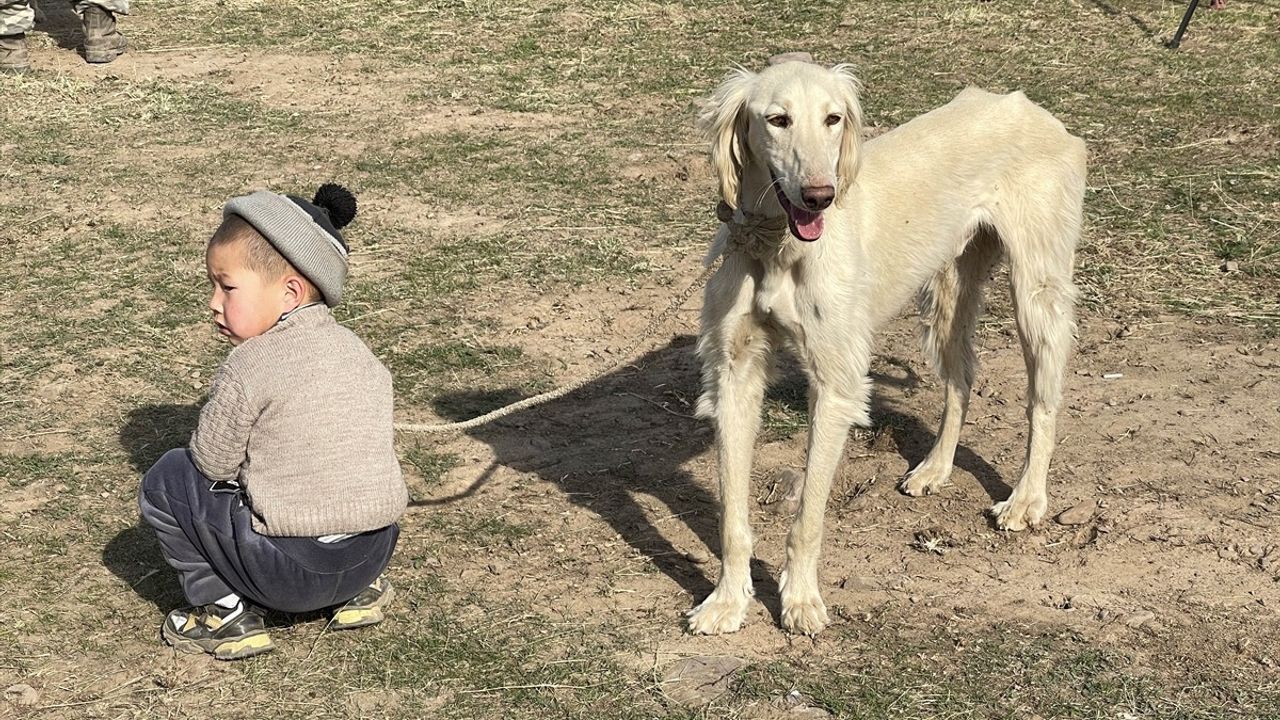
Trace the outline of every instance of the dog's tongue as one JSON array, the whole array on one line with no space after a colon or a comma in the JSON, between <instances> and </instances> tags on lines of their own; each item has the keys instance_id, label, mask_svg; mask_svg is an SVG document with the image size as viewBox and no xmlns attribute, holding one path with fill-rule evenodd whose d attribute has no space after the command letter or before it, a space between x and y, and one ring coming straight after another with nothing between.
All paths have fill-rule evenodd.
<instances>
[{"instance_id":1,"label":"dog's tongue","mask_svg":"<svg viewBox=\"0 0 1280 720\"><path fill-rule=\"evenodd\" d=\"M819 239L823 232L824 226L824 220L821 212L816 213L791 206L787 208L793 233L801 240L812 241Z\"/></svg>"}]
</instances>

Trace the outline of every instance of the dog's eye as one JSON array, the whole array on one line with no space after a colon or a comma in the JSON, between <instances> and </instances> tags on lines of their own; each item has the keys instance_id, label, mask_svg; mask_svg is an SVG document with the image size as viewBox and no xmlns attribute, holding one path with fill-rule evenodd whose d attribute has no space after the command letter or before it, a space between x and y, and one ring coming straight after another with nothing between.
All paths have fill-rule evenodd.
<instances>
[{"instance_id":1,"label":"dog's eye","mask_svg":"<svg viewBox=\"0 0 1280 720\"><path fill-rule=\"evenodd\" d=\"M828 115L825 120L825 124L830 127L838 124L842 122L842 117L838 114L832 114Z\"/></svg>"},{"instance_id":2,"label":"dog's eye","mask_svg":"<svg viewBox=\"0 0 1280 720\"><path fill-rule=\"evenodd\" d=\"M767 122L775 127L782 128L786 128L790 126L791 120L789 116L784 114L774 115L767 118Z\"/></svg>"}]
</instances>

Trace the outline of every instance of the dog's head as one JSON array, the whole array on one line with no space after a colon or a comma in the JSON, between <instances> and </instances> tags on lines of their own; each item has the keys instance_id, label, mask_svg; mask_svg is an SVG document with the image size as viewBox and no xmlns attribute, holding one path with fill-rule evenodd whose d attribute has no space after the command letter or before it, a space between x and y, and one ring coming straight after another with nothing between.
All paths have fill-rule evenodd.
<instances>
[{"instance_id":1,"label":"dog's head","mask_svg":"<svg viewBox=\"0 0 1280 720\"><path fill-rule=\"evenodd\" d=\"M737 208L742 175L749 170L768 173L776 200L786 214L793 236L806 241L818 240L823 231L823 211L853 186L861 154L862 116L858 98L859 84L848 65L825 67L789 57L756 74L739 67L728 76L704 104L698 123L710 141L712 169L718 177L723 201Z\"/></svg>"}]
</instances>

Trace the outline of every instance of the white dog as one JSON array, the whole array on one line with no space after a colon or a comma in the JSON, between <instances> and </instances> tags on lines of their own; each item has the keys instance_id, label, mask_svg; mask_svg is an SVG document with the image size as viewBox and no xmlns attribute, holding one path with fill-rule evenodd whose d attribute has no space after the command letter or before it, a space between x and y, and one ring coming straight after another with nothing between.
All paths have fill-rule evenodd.
<instances>
[{"instance_id":1,"label":"white dog","mask_svg":"<svg viewBox=\"0 0 1280 720\"><path fill-rule=\"evenodd\" d=\"M1081 226L1086 170L1086 146L1051 115L1019 93L1000 96L969 88L949 103L863 145L858 83L847 66L826 67L788 56L758 74L738 69L710 97L699 119L711 142L711 161L722 192L721 225L708 261L723 252L725 260L706 287L698 352L703 364L703 390L697 410L716 427L721 505L722 570L715 591L688 614L692 633L732 633L741 627L753 589L748 569L753 543L748 522L749 473L772 350L791 348L808 374L810 435L799 509L789 535L780 585L784 628L813 635L829 623L816 576L825 505L851 423L869 424L869 366L873 332L918 292L927 354L945 383L945 404L937 440L926 458L903 479L901 489L910 496L929 494L948 481L977 363L971 344L984 282L1003 254L1009 260L1016 320L1029 377L1027 408L1030 430L1025 465L1010 497L991 508L998 528L1016 531L1040 523L1047 511L1046 482L1065 367L1073 337L1073 256Z\"/></svg>"}]
</instances>

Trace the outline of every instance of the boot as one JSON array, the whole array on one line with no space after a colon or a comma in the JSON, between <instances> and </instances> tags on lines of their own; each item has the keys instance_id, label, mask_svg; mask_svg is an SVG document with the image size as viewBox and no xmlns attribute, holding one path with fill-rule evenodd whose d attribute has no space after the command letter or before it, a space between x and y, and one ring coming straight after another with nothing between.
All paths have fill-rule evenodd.
<instances>
[{"instance_id":1,"label":"boot","mask_svg":"<svg viewBox=\"0 0 1280 720\"><path fill-rule=\"evenodd\" d=\"M83 10L82 21L85 36L84 47L85 60L90 63L110 63L126 50L127 44L126 37L118 32L115 16L109 11L95 5L89 5Z\"/></svg>"},{"instance_id":2,"label":"boot","mask_svg":"<svg viewBox=\"0 0 1280 720\"><path fill-rule=\"evenodd\" d=\"M30 67L28 52L24 33L20 34L0 36L0 72L17 73L25 73Z\"/></svg>"}]
</instances>

